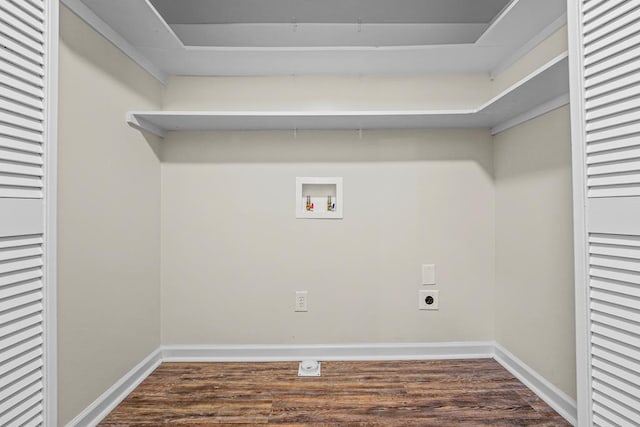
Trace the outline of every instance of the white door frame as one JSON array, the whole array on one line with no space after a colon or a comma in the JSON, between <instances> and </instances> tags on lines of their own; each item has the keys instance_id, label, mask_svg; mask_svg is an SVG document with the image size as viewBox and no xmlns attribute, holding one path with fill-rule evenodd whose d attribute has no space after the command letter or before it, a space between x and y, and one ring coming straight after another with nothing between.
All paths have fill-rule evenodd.
<instances>
[{"instance_id":1,"label":"white door frame","mask_svg":"<svg viewBox=\"0 0 640 427\"><path fill-rule=\"evenodd\" d=\"M59 33L59 0L45 0L47 15L45 44L47 48L45 109L46 115L45 145L44 154L44 223L44 299L45 305L44 326L44 425L53 427L57 425L58 402L57 377L57 153L58 131L58 55Z\"/></svg>"},{"instance_id":2,"label":"white door frame","mask_svg":"<svg viewBox=\"0 0 640 427\"><path fill-rule=\"evenodd\" d=\"M581 20L582 12L582 0L567 0L570 81L570 92L572 147L573 199L574 245L575 301L577 405L577 420L578 426L591 426L591 373L589 319L588 301L589 297L587 220L586 215L586 166L584 112L583 64Z\"/></svg>"}]
</instances>

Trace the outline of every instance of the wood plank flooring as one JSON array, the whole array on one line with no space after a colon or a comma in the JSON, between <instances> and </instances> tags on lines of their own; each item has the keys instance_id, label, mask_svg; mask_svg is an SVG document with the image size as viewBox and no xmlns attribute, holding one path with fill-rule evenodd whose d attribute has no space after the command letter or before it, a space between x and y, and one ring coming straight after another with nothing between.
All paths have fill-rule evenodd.
<instances>
[{"instance_id":1,"label":"wood plank flooring","mask_svg":"<svg viewBox=\"0 0 640 427\"><path fill-rule=\"evenodd\" d=\"M163 363L102 422L100 426L160 426L258 425L267 424L294 426L311 425L359 426L372 425L413 426L569 426L567 422L495 361L491 359L464 360L351 362L322 362L322 377L297 378L297 362L259 363Z\"/></svg>"}]
</instances>

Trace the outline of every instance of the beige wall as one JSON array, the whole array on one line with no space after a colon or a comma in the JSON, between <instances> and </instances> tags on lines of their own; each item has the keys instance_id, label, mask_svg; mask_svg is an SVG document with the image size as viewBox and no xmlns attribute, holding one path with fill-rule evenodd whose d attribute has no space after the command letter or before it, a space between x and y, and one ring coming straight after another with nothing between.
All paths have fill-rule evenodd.
<instances>
[{"instance_id":1,"label":"beige wall","mask_svg":"<svg viewBox=\"0 0 640 427\"><path fill-rule=\"evenodd\" d=\"M125 113L129 108L154 109L160 106L161 86L120 52L63 7L61 11L59 130L59 247L58 307L59 383L59 425L63 425L78 414L160 344L159 291L160 254L159 250L160 168L158 159L141 133L127 127L124 120Z\"/></svg>"},{"instance_id":2,"label":"beige wall","mask_svg":"<svg viewBox=\"0 0 640 427\"><path fill-rule=\"evenodd\" d=\"M495 136L496 234L496 340L544 377L575 399L575 350L573 278L571 161L569 109L564 107Z\"/></svg>"},{"instance_id":3,"label":"beige wall","mask_svg":"<svg viewBox=\"0 0 640 427\"><path fill-rule=\"evenodd\" d=\"M562 54L567 52L568 48L567 27L564 26L544 40L533 49L509 67L493 77L491 88L492 96L498 95L547 63Z\"/></svg>"},{"instance_id":4,"label":"beige wall","mask_svg":"<svg viewBox=\"0 0 640 427\"><path fill-rule=\"evenodd\" d=\"M173 77L169 79L163 98L163 108L167 110L196 110L200 109L221 110L359 110L465 109L476 108L491 97L491 82L486 74L458 75L434 75L413 76L284 76L254 77Z\"/></svg>"},{"instance_id":5,"label":"beige wall","mask_svg":"<svg viewBox=\"0 0 640 427\"><path fill-rule=\"evenodd\" d=\"M169 135L163 146L162 183L162 338L163 344L256 344L402 342L489 340L493 339L493 264L494 206L491 135L485 130L457 130L453 131L365 131L361 141L357 132L303 131L295 139L292 132L186 133ZM344 220L304 220L295 218L295 176L340 176L344 178ZM416 309L422 263L436 263L441 311L427 312ZM294 291L309 291L309 313L294 313Z\"/></svg>"},{"instance_id":6,"label":"beige wall","mask_svg":"<svg viewBox=\"0 0 640 427\"><path fill-rule=\"evenodd\" d=\"M356 131L244 132L174 133L161 143L125 126L125 111L135 109L280 109L284 110L379 109L455 109L475 107L547 61L563 48L563 36L559 32L492 82L484 75L455 76L331 77L172 78L164 88L63 7L60 46L59 354L60 424L68 422L160 344L258 344L467 341L495 339L567 393L575 397L573 310L571 282L571 210L568 114L566 107L492 137L487 130L364 131L361 139ZM345 218L340 221L295 219L295 176L343 176ZM441 309L436 312L417 311L417 290L440 289ZM420 286L420 264L437 264L437 287ZM309 313L293 313L294 291L309 290Z\"/></svg>"}]
</instances>

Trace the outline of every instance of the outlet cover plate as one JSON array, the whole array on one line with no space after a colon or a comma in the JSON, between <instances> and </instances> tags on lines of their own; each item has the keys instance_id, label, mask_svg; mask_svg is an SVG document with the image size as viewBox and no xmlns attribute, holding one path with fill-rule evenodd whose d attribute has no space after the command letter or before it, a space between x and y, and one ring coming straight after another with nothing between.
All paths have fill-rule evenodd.
<instances>
[{"instance_id":1,"label":"outlet cover plate","mask_svg":"<svg viewBox=\"0 0 640 427\"><path fill-rule=\"evenodd\" d=\"M297 312L307 312L308 310L308 291L297 291L296 290L294 311Z\"/></svg>"},{"instance_id":2,"label":"outlet cover plate","mask_svg":"<svg viewBox=\"0 0 640 427\"><path fill-rule=\"evenodd\" d=\"M439 291L435 290L419 290L419 295L418 306L419 310L439 310ZM431 303L427 302L431 300Z\"/></svg>"},{"instance_id":3,"label":"outlet cover plate","mask_svg":"<svg viewBox=\"0 0 640 427\"><path fill-rule=\"evenodd\" d=\"M422 284L425 285L434 285L436 284L435 277L435 265L433 264L423 264L422 267Z\"/></svg>"}]
</instances>

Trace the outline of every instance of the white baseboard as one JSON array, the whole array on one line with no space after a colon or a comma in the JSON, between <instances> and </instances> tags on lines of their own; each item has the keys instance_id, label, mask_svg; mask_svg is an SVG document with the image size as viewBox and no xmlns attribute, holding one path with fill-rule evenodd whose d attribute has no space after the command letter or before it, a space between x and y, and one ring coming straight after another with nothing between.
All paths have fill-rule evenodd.
<instances>
[{"instance_id":1,"label":"white baseboard","mask_svg":"<svg viewBox=\"0 0 640 427\"><path fill-rule=\"evenodd\" d=\"M162 363L161 350L157 349L127 373L83 411L65 426L68 427L91 427L95 426L107 415L145 379Z\"/></svg>"},{"instance_id":2,"label":"white baseboard","mask_svg":"<svg viewBox=\"0 0 640 427\"><path fill-rule=\"evenodd\" d=\"M576 401L574 400L527 365L499 344L495 342L494 359L543 400L570 423L574 426L577 425L577 410Z\"/></svg>"},{"instance_id":3,"label":"white baseboard","mask_svg":"<svg viewBox=\"0 0 640 427\"><path fill-rule=\"evenodd\" d=\"M212 345L208 346L196 345L170 345L161 347L162 361L173 362L193 362L197 361L222 362L299 361L305 359L314 359L323 361L372 360L413 360L448 359L491 358L493 354L493 342L453 342L451 343L410 343L388 344L347 344L325 345Z\"/></svg>"}]
</instances>

